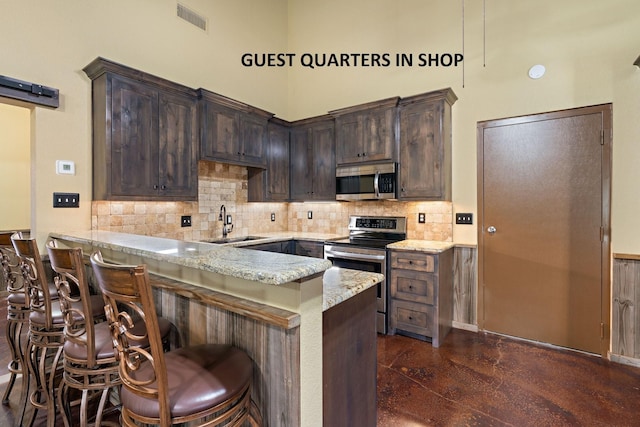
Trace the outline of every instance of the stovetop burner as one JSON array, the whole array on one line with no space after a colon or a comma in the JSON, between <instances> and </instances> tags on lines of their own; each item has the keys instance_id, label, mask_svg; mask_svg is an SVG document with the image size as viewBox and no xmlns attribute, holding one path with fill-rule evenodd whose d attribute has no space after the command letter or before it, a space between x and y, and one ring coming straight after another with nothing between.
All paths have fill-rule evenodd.
<instances>
[{"instance_id":1,"label":"stovetop burner","mask_svg":"<svg viewBox=\"0 0 640 427\"><path fill-rule=\"evenodd\" d=\"M350 234L348 239L333 240L327 243L333 244L372 248L384 248L389 244L406 239L406 217L384 217L362 216L351 216L349 226Z\"/></svg>"}]
</instances>

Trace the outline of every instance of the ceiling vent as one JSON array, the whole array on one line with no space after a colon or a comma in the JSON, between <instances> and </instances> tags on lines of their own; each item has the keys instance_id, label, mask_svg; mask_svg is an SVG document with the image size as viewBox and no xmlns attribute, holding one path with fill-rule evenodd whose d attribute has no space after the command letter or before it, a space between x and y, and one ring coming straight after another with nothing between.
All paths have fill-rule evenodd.
<instances>
[{"instance_id":1,"label":"ceiling vent","mask_svg":"<svg viewBox=\"0 0 640 427\"><path fill-rule=\"evenodd\" d=\"M177 16L182 19L199 28L206 32L207 30L207 18L179 3L177 3Z\"/></svg>"}]
</instances>

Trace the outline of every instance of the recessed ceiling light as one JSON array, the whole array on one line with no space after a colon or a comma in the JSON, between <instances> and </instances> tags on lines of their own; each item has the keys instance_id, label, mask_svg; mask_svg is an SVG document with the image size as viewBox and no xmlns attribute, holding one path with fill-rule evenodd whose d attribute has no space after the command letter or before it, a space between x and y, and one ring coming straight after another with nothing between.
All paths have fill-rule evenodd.
<instances>
[{"instance_id":1,"label":"recessed ceiling light","mask_svg":"<svg viewBox=\"0 0 640 427\"><path fill-rule=\"evenodd\" d=\"M529 70L528 74L531 79L538 79L542 77L545 73L546 69L543 65L538 64L533 66L529 69Z\"/></svg>"}]
</instances>

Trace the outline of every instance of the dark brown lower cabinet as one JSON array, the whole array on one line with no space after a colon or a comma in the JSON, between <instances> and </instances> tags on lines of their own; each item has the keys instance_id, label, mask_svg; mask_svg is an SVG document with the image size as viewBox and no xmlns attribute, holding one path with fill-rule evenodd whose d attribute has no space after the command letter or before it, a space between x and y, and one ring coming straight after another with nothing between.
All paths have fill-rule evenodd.
<instances>
[{"instance_id":1,"label":"dark brown lower cabinet","mask_svg":"<svg viewBox=\"0 0 640 427\"><path fill-rule=\"evenodd\" d=\"M438 254L434 254L417 251L408 251L394 250L390 251L390 267L389 335L399 333L426 340L430 339L434 347L439 347L451 328L453 317L453 247Z\"/></svg>"},{"instance_id":2,"label":"dark brown lower cabinet","mask_svg":"<svg viewBox=\"0 0 640 427\"><path fill-rule=\"evenodd\" d=\"M323 425L328 427L343 426L375 426L377 418L376 404L377 356L376 337L376 305L377 287L375 286L325 311L323 315Z\"/></svg>"}]
</instances>

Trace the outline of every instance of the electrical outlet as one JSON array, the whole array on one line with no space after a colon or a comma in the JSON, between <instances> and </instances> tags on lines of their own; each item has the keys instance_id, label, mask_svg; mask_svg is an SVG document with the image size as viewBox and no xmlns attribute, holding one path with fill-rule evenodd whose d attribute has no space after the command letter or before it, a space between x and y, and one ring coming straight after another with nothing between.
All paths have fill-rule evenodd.
<instances>
[{"instance_id":1,"label":"electrical outlet","mask_svg":"<svg viewBox=\"0 0 640 427\"><path fill-rule=\"evenodd\" d=\"M53 192L53 208L79 208L79 193L63 193Z\"/></svg>"},{"instance_id":2,"label":"electrical outlet","mask_svg":"<svg viewBox=\"0 0 640 427\"><path fill-rule=\"evenodd\" d=\"M310 209L307 213L307 217L308 219L312 219L313 215L311 210Z\"/></svg>"},{"instance_id":3,"label":"electrical outlet","mask_svg":"<svg viewBox=\"0 0 640 427\"><path fill-rule=\"evenodd\" d=\"M425 223L426 221L425 217L425 213L418 213L418 222L421 223Z\"/></svg>"},{"instance_id":4,"label":"electrical outlet","mask_svg":"<svg viewBox=\"0 0 640 427\"><path fill-rule=\"evenodd\" d=\"M232 224L232 216L233 215L230 214L226 215L226 224Z\"/></svg>"},{"instance_id":5,"label":"electrical outlet","mask_svg":"<svg viewBox=\"0 0 640 427\"><path fill-rule=\"evenodd\" d=\"M191 227L192 223L191 216L189 215L183 215L185 216L181 216L181 227Z\"/></svg>"},{"instance_id":6,"label":"electrical outlet","mask_svg":"<svg viewBox=\"0 0 640 427\"><path fill-rule=\"evenodd\" d=\"M274 222L276 218L275 217L275 213L271 213L271 221Z\"/></svg>"},{"instance_id":7,"label":"electrical outlet","mask_svg":"<svg viewBox=\"0 0 640 427\"><path fill-rule=\"evenodd\" d=\"M469 224L467 225L473 224L473 214L471 213L456 213L456 224Z\"/></svg>"}]
</instances>

